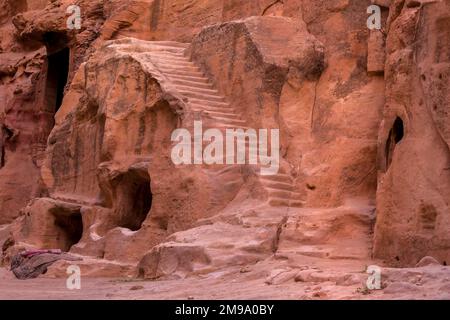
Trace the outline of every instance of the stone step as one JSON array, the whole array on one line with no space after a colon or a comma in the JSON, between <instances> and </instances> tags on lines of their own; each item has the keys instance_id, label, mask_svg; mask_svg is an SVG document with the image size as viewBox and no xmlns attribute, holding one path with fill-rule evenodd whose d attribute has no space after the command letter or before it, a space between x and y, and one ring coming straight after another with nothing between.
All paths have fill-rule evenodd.
<instances>
[{"instance_id":1,"label":"stone step","mask_svg":"<svg viewBox=\"0 0 450 320\"><path fill-rule=\"evenodd\" d=\"M166 74L171 80L184 81L194 82L195 83L210 84L209 80L203 76L199 77L194 76L190 76L175 74L166 73Z\"/></svg>"},{"instance_id":2,"label":"stone step","mask_svg":"<svg viewBox=\"0 0 450 320\"><path fill-rule=\"evenodd\" d=\"M206 122L210 128L216 128L221 129L219 128L234 129L240 129L242 126L242 124L237 122L222 122L211 120Z\"/></svg>"},{"instance_id":3,"label":"stone step","mask_svg":"<svg viewBox=\"0 0 450 320\"><path fill-rule=\"evenodd\" d=\"M190 102L190 105L193 110L200 112L207 112L212 111L210 112L229 113L234 113L235 111L231 106L227 105L220 105L218 106L214 104L206 105L204 103L201 104L193 102L195 103ZM190 99L191 101L194 99Z\"/></svg>"},{"instance_id":4,"label":"stone step","mask_svg":"<svg viewBox=\"0 0 450 320\"><path fill-rule=\"evenodd\" d=\"M171 58L168 58L156 57L152 55L150 59L152 62L158 65L162 65L161 64L165 65L169 64L176 67L193 67L193 65L189 62L184 61L180 60L176 60Z\"/></svg>"},{"instance_id":5,"label":"stone step","mask_svg":"<svg viewBox=\"0 0 450 320\"><path fill-rule=\"evenodd\" d=\"M294 207L301 208L305 206L306 202L307 201L299 200L290 200L289 205L290 207Z\"/></svg>"},{"instance_id":6,"label":"stone step","mask_svg":"<svg viewBox=\"0 0 450 320\"><path fill-rule=\"evenodd\" d=\"M182 91L190 91L203 94L212 95L216 95L220 96L218 91L215 89L208 89L190 86L188 86L176 84L175 87L177 90Z\"/></svg>"},{"instance_id":7,"label":"stone step","mask_svg":"<svg viewBox=\"0 0 450 320\"><path fill-rule=\"evenodd\" d=\"M219 117L211 115L208 115L208 118L218 122L227 123L231 123L235 124L244 125L246 124L246 121L238 118L229 118Z\"/></svg>"},{"instance_id":8,"label":"stone step","mask_svg":"<svg viewBox=\"0 0 450 320\"><path fill-rule=\"evenodd\" d=\"M271 182L281 182L291 184L293 183L293 181L292 177L286 174L276 174L278 175L268 176L261 176L261 179L270 181Z\"/></svg>"},{"instance_id":9,"label":"stone step","mask_svg":"<svg viewBox=\"0 0 450 320\"><path fill-rule=\"evenodd\" d=\"M268 202L269 205L275 207L289 207L290 201L287 199L282 199L273 197L269 197Z\"/></svg>"},{"instance_id":10,"label":"stone step","mask_svg":"<svg viewBox=\"0 0 450 320\"><path fill-rule=\"evenodd\" d=\"M291 200L291 191L276 189L268 187L264 188L268 191L269 195L269 197L273 197L283 199Z\"/></svg>"},{"instance_id":11,"label":"stone step","mask_svg":"<svg viewBox=\"0 0 450 320\"><path fill-rule=\"evenodd\" d=\"M153 54L154 52L158 52L160 53L165 52L169 52L175 55L182 57L184 57L184 53L185 49L183 48L174 47L157 45L152 45L148 47L148 53Z\"/></svg>"},{"instance_id":12,"label":"stone step","mask_svg":"<svg viewBox=\"0 0 450 320\"><path fill-rule=\"evenodd\" d=\"M211 83L205 82L198 82L186 80L175 79L171 78L171 81L176 85L192 87L200 88L205 89L214 89L213 85Z\"/></svg>"},{"instance_id":13,"label":"stone step","mask_svg":"<svg viewBox=\"0 0 450 320\"><path fill-rule=\"evenodd\" d=\"M191 79L194 78L200 78L204 79L205 82L208 82L208 79L204 77L203 73L199 72L187 71L172 69L173 70L169 70L165 69L167 70L161 70L166 76L170 77L174 76L175 78L176 76L183 77L191 77Z\"/></svg>"},{"instance_id":14,"label":"stone step","mask_svg":"<svg viewBox=\"0 0 450 320\"><path fill-rule=\"evenodd\" d=\"M269 196L274 197L286 199L288 199L291 201L297 201L302 202L304 201L304 197L299 193L297 192L293 192L285 190L276 189L268 187L266 187L266 189L269 193Z\"/></svg>"},{"instance_id":15,"label":"stone step","mask_svg":"<svg viewBox=\"0 0 450 320\"><path fill-rule=\"evenodd\" d=\"M169 50L164 50L164 46L159 46L158 45L157 50L155 50L151 48L149 49L151 50L143 52L152 56L165 57L174 58L193 63L192 62L189 57L188 57L184 55L185 51L184 49L180 48L172 47L168 47L171 49Z\"/></svg>"},{"instance_id":16,"label":"stone step","mask_svg":"<svg viewBox=\"0 0 450 320\"><path fill-rule=\"evenodd\" d=\"M204 121L203 124L203 132L204 132L210 129L216 129L220 131L224 136L225 139L226 130L230 130L228 129L234 130L238 128L240 129L242 128L243 130L248 129L248 128L240 126L231 126L223 123L219 123L211 121ZM194 141L194 135L192 135L192 141ZM210 144L206 140L205 144ZM250 148L246 147L245 146L247 152L248 149ZM203 135L201 135L201 138L203 138Z\"/></svg>"},{"instance_id":17,"label":"stone step","mask_svg":"<svg viewBox=\"0 0 450 320\"><path fill-rule=\"evenodd\" d=\"M204 109L196 107L197 108L193 108L193 111L198 112L202 112L205 114L212 116L221 118L236 119L240 119L238 115L232 112L221 112Z\"/></svg>"},{"instance_id":18,"label":"stone step","mask_svg":"<svg viewBox=\"0 0 450 320\"><path fill-rule=\"evenodd\" d=\"M224 103L225 105L229 105L225 102L225 98L223 96L210 94L203 93L190 91L188 90L177 90L186 97L196 99L201 99L207 103L213 103L211 102L218 103L216 102Z\"/></svg>"},{"instance_id":19,"label":"stone step","mask_svg":"<svg viewBox=\"0 0 450 320\"><path fill-rule=\"evenodd\" d=\"M302 194L298 192L292 192L291 195L291 200L294 201L304 201L305 199L305 195Z\"/></svg>"},{"instance_id":20,"label":"stone step","mask_svg":"<svg viewBox=\"0 0 450 320\"><path fill-rule=\"evenodd\" d=\"M187 63L191 65L196 65L186 57L177 53L160 51L149 52L150 57L159 60L163 61L172 62Z\"/></svg>"},{"instance_id":21,"label":"stone step","mask_svg":"<svg viewBox=\"0 0 450 320\"><path fill-rule=\"evenodd\" d=\"M252 150L247 149L249 148L245 148L245 154L247 155L251 153L252 152L254 151ZM253 154L256 154L256 156L259 156L259 153L257 152ZM209 144L209 142L205 142L205 144ZM237 152L237 150L234 151Z\"/></svg>"},{"instance_id":22,"label":"stone step","mask_svg":"<svg viewBox=\"0 0 450 320\"><path fill-rule=\"evenodd\" d=\"M325 245L301 245L296 248L295 253L298 254L311 257L322 258L327 258L331 255L332 249L332 247L328 247Z\"/></svg>"},{"instance_id":23,"label":"stone step","mask_svg":"<svg viewBox=\"0 0 450 320\"><path fill-rule=\"evenodd\" d=\"M211 126L211 122L203 122L203 133L208 130L211 129L216 129L220 131L223 135L225 140L226 138L225 134L227 129L236 129L237 126L231 126L227 124L221 123L214 123ZM203 141L203 135L200 136L202 142L205 146L211 143L208 141ZM193 144L195 137L195 136L191 134L191 141ZM248 153L250 149L246 147L245 146L245 151ZM235 141L235 146L236 144L236 139ZM225 141L224 139L224 143L225 145ZM241 128L241 126L238 127Z\"/></svg>"},{"instance_id":24,"label":"stone step","mask_svg":"<svg viewBox=\"0 0 450 320\"><path fill-rule=\"evenodd\" d=\"M209 100L204 97L189 97L189 103L192 105L201 105L211 107L218 107L229 108L228 110L232 109L231 108L230 106L227 102L221 101L215 101Z\"/></svg>"},{"instance_id":25,"label":"stone step","mask_svg":"<svg viewBox=\"0 0 450 320\"><path fill-rule=\"evenodd\" d=\"M241 129L246 130L250 128L244 126L238 125L240 126L232 126L224 124L216 124L218 125L213 128L221 130L231 129L233 130L237 129Z\"/></svg>"},{"instance_id":26,"label":"stone step","mask_svg":"<svg viewBox=\"0 0 450 320\"><path fill-rule=\"evenodd\" d=\"M149 41L148 44L153 45L155 45L165 47L177 48L181 48L185 49L189 47L190 44L188 43L179 42L175 41Z\"/></svg>"},{"instance_id":27,"label":"stone step","mask_svg":"<svg viewBox=\"0 0 450 320\"><path fill-rule=\"evenodd\" d=\"M173 61L187 62L192 63L189 59L182 54L172 52L168 51L153 51L148 53L152 59L154 57L158 58L169 59Z\"/></svg>"},{"instance_id":28,"label":"stone step","mask_svg":"<svg viewBox=\"0 0 450 320\"><path fill-rule=\"evenodd\" d=\"M265 187L269 188L282 190L289 191L293 191L293 185L288 183L278 182L276 182L268 180L261 180L261 181Z\"/></svg>"},{"instance_id":29,"label":"stone step","mask_svg":"<svg viewBox=\"0 0 450 320\"><path fill-rule=\"evenodd\" d=\"M198 73L203 75L203 74L199 68L195 66L184 66L178 65L174 63L172 64L159 62L155 62L160 69L164 72L167 71L171 72L172 71L195 72L194 73L198 72Z\"/></svg>"}]
</instances>

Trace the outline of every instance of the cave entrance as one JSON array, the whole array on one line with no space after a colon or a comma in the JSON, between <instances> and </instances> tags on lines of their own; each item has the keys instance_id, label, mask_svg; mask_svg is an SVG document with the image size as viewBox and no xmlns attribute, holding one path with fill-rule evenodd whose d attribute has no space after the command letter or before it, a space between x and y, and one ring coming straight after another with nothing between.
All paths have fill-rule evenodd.
<instances>
[{"instance_id":1,"label":"cave entrance","mask_svg":"<svg viewBox=\"0 0 450 320\"><path fill-rule=\"evenodd\" d=\"M72 246L76 244L81 240L83 233L83 227L82 216L80 210L59 210L54 213L54 225L56 233L56 241L60 249L66 252L68 252Z\"/></svg>"},{"instance_id":2,"label":"cave entrance","mask_svg":"<svg viewBox=\"0 0 450 320\"><path fill-rule=\"evenodd\" d=\"M47 110L55 114L59 109L61 105L63 100L65 87L67 83L69 71L70 51L67 47L59 51L48 56L47 76L46 85L45 96L47 104Z\"/></svg>"},{"instance_id":3,"label":"cave entrance","mask_svg":"<svg viewBox=\"0 0 450 320\"><path fill-rule=\"evenodd\" d=\"M393 126L389 133L388 139L386 145L386 170L388 170L392 162L394 151L396 147L397 144L403 139L404 135L404 125L403 120L399 117L397 117L394 122Z\"/></svg>"},{"instance_id":4,"label":"cave entrance","mask_svg":"<svg viewBox=\"0 0 450 320\"><path fill-rule=\"evenodd\" d=\"M131 171L124 174L121 179L118 189L118 195L119 226L125 228L135 231L139 230L149 213L152 205L152 196L150 184L150 177L147 172L139 171Z\"/></svg>"},{"instance_id":5,"label":"cave entrance","mask_svg":"<svg viewBox=\"0 0 450 320\"><path fill-rule=\"evenodd\" d=\"M0 141L1 145L0 146L0 169L4 167L5 165L5 149L4 145L2 141Z\"/></svg>"},{"instance_id":6,"label":"cave entrance","mask_svg":"<svg viewBox=\"0 0 450 320\"><path fill-rule=\"evenodd\" d=\"M4 125L0 125L0 169L4 167L6 164L6 146L7 142L13 138L15 134L13 130Z\"/></svg>"}]
</instances>

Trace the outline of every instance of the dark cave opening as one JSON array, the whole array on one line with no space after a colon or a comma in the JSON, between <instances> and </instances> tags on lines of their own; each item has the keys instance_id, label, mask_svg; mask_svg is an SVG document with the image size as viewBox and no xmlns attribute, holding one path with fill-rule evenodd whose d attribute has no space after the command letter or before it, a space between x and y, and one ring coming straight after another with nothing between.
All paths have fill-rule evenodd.
<instances>
[{"instance_id":1,"label":"dark cave opening","mask_svg":"<svg viewBox=\"0 0 450 320\"><path fill-rule=\"evenodd\" d=\"M49 112L56 113L59 109L61 105L63 100L65 87L67 83L69 71L70 51L67 47L59 51L48 56L48 63L47 76L45 96L47 104L47 109Z\"/></svg>"},{"instance_id":2,"label":"dark cave opening","mask_svg":"<svg viewBox=\"0 0 450 320\"><path fill-rule=\"evenodd\" d=\"M120 219L119 226L125 228L135 231L139 230L150 212L152 204L152 196L150 184L150 177L146 174L134 172L127 172L122 178L119 189L119 205Z\"/></svg>"},{"instance_id":3,"label":"dark cave opening","mask_svg":"<svg viewBox=\"0 0 450 320\"><path fill-rule=\"evenodd\" d=\"M72 211L68 212L64 211L57 214L55 214L55 218L54 223L57 233L57 241L60 245L60 249L66 252L68 252L72 246L76 244L81 240L83 233L83 226L82 217L80 211Z\"/></svg>"},{"instance_id":4,"label":"dark cave opening","mask_svg":"<svg viewBox=\"0 0 450 320\"><path fill-rule=\"evenodd\" d=\"M4 167L6 164L6 145L7 141L10 141L14 135L14 132L10 129L7 126L3 125L0 130L1 130L0 135L0 169Z\"/></svg>"},{"instance_id":5,"label":"dark cave opening","mask_svg":"<svg viewBox=\"0 0 450 320\"><path fill-rule=\"evenodd\" d=\"M392 129L392 133L394 137L394 140L396 144L400 142L403 138L404 134L404 127L403 122L401 118L397 117L395 121Z\"/></svg>"},{"instance_id":6,"label":"dark cave opening","mask_svg":"<svg viewBox=\"0 0 450 320\"><path fill-rule=\"evenodd\" d=\"M2 145L0 147L0 169L4 167L5 165L5 148L2 142Z\"/></svg>"},{"instance_id":7,"label":"dark cave opening","mask_svg":"<svg viewBox=\"0 0 450 320\"><path fill-rule=\"evenodd\" d=\"M386 145L386 170L389 168L392 162L394 151L396 147L397 144L403 139L404 135L404 125L403 120L399 117L397 117L394 122L393 126L389 133L388 139Z\"/></svg>"}]
</instances>

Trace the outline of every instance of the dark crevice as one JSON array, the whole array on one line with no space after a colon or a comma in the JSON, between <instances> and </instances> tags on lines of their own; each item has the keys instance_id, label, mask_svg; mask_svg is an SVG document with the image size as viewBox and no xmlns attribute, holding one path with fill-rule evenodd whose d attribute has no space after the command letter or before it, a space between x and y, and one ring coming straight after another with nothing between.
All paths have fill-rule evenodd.
<instances>
[{"instance_id":1,"label":"dark crevice","mask_svg":"<svg viewBox=\"0 0 450 320\"><path fill-rule=\"evenodd\" d=\"M69 40L65 33L57 32L48 32L43 35L42 40L42 41L45 45L49 56L54 54L66 48L67 44Z\"/></svg>"},{"instance_id":2,"label":"dark crevice","mask_svg":"<svg viewBox=\"0 0 450 320\"><path fill-rule=\"evenodd\" d=\"M420 1L415 0L411 0L407 2L406 7L409 8L414 8L421 7L421 5L422 5Z\"/></svg>"},{"instance_id":3,"label":"dark crevice","mask_svg":"<svg viewBox=\"0 0 450 320\"><path fill-rule=\"evenodd\" d=\"M276 238L274 240L272 251L274 253L276 253L278 251L280 240L281 234L283 230L286 226L286 224L288 220L288 216L285 216L279 224L277 228Z\"/></svg>"},{"instance_id":4,"label":"dark crevice","mask_svg":"<svg viewBox=\"0 0 450 320\"><path fill-rule=\"evenodd\" d=\"M46 86L46 93L47 111L54 113L58 111L62 103L64 95L65 87L67 83L69 70L69 65L70 51L68 48L64 48L64 49L53 54L48 56L48 66Z\"/></svg>"},{"instance_id":5,"label":"dark crevice","mask_svg":"<svg viewBox=\"0 0 450 320\"><path fill-rule=\"evenodd\" d=\"M285 3L281 0L277 0L275 1L266 7L263 11L261 15L264 16L267 12L271 8L277 4L280 3L280 4L284 4Z\"/></svg>"},{"instance_id":6,"label":"dark crevice","mask_svg":"<svg viewBox=\"0 0 450 320\"><path fill-rule=\"evenodd\" d=\"M3 129L5 138L6 136L5 140L10 140L14 135L14 131L6 126L4 124Z\"/></svg>"},{"instance_id":7,"label":"dark crevice","mask_svg":"<svg viewBox=\"0 0 450 320\"><path fill-rule=\"evenodd\" d=\"M393 128L393 132L394 140L396 144L400 142L403 138L404 134L404 127L402 119L401 119L397 117L394 123Z\"/></svg>"},{"instance_id":8,"label":"dark crevice","mask_svg":"<svg viewBox=\"0 0 450 320\"><path fill-rule=\"evenodd\" d=\"M0 168L3 168L6 164L6 148L5 146L7 141L12 142L12 141L17 134L13 130L9 128L5 125L3 125L0 130L2 131L0 136L2 140L1 142L0 140Z\"/></svg>"},{"instance_id":9,"label":"dark crevice","mask_svg":"<svg viewBox=\"0 0 450 320\"><path fill-rule=\"evenodd\" d=\"M403 139L404 135L404 126L403 121L401 118L397 117L394 122L392 129L390 130L388 138L386 144L386 170L388 170L392 162L394 151L395 149L397 144Z\"/></svg>"},{"instance_id":10,"label":"dark crevice","mask_svg":"<svg viewBox=\"0 0 450 320\"><path fill-rule=\"evenodd\" d=\"M4 167L5 165L5 148L3 144L2 143L0 150L0 169Z\"/></svg>"}]
</instances>

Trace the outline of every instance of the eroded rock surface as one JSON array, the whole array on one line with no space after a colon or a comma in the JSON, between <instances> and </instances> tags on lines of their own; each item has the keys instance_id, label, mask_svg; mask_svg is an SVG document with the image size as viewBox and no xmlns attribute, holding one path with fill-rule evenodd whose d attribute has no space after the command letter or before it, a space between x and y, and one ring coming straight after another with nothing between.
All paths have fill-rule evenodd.
<instances>
[{"instance_id":1,"label":"eroded rock surface","mask_svg":"<svg viewBox=\"0 0 450 320\"><path fill-rule=\"evenodd\" d=\"M448 128L449 26L450 2L446 1L365 0L361 1L258 0L254 1L186 0L78 1L82 15L81 29L67 29L69 0L47 1L0 1L0 243L5 264L23 248L56 248L85 257L79 265L85 277L138 277L185 282L188 278L219 279L230 277L271 286L302 286L302 294L294 298L397 297L407 291L422 295L422 287L436 287L433 276L444 277L448 271L438 264L448 264L449 132ZM221 164L175 165L171 158L173 131L180 128L193 129L194 121L202 121L204 129L280 129L280 169L275 175L263 176L260 165ZM373 264L389 266L419 266L418 270L384 268L383 293L364 290L365 266ZM367 7L373 3L381 7L381 30L367 29ZM69 262L59 261L50 266L46 277L64 276Z\"/></svg>"},{"instance_id":2,"label":"eroded rock surface","mask_svg":"<svg viewBox=\"0 0 450 320\"><path fill-rule=\"evenodd\" d=\"M449 149L447 112L450 102L448 90L450 66L448 41L449 37L450 5L448 1L437 2L421 1L393 1L388 24L386 74L386 104L379 136L379 156L378 165L379 171L377 205L377 222L375 232L374 252L376 257L382 258L396 265L413 266L424 256L430 255L438 259L442 263L447 263L450 259L448 228L450 184L449 167Z\"/></svg>"}]
</instances>

